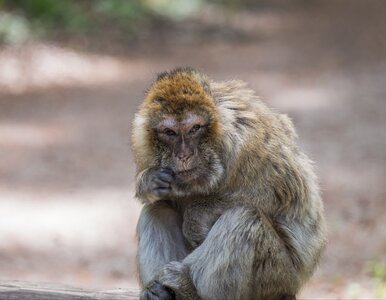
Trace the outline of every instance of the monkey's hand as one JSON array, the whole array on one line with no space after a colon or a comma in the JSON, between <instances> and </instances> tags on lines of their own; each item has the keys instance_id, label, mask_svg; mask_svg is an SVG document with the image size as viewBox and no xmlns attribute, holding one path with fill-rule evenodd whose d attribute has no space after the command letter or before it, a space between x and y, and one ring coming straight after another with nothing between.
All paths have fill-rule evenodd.
<instances>
[{"instance_id":1,"label":"monkey's hand","mask_svg":"<svg viewBox=\"0 0 386 300\"><path fill-rule=\"evenodd\" d=\"M140 296L140 300L174 300L176 299L175 294L172 289L169 288L163 285L157 281L153 281L141 292Z\"/></svg>"},{"instance_id":2,"label":"monkey's hand","mask_svg":"<svg viewBox=\"0 0 386 300\"><path fill-rule=\"evenodd\" d=\"M161 168L159 169L150 169L141 174L137 184L137 196L140 198L149 202L153 202L164 199L172 193L172 189L171 184L175 177L174 172L169 168Z\"/></svg>"},{"instance_id":3,"label":"monkey's hand","mask_svg":"<svg viewBox=\"0 0 386 300\"><path fill-rule=\"evenodd\" d=\"M190 274L190 270L188 266L176 261L172 261L163 267L158 275L158 281L164 286L165 286L174 292L175 298L178 300L182 299L187 300L199 300L196 289L192 281Z\"/></svg>"}]
</instances>

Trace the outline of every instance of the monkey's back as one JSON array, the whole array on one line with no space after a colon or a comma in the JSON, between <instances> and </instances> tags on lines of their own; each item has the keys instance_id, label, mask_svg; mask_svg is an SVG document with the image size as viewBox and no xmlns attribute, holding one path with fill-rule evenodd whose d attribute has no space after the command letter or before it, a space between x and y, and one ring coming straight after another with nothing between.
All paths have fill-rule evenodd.
<instances>
[{"instance_id":1,"label":"monkey's back","mask_svg":"<svg viewBox=\"0 0 386 300\"><path fill-rule=\"evenodd\" d=\"M230 81L217 83L212 82L211 87L216 104L222 118L221 122L230 159L227 160L228 174L223 192L233 199L229 202L245 202L256 206L272 220L272 225L291 250L295 263L304 270L304 280L311 275L317 261L326 241L326 227L324 217L323 205L316 176L313 169L313 162L297 147L297 135L292 122L288 116L276 112L266 106L243 81Z\"/></svg>"}]
</instances>

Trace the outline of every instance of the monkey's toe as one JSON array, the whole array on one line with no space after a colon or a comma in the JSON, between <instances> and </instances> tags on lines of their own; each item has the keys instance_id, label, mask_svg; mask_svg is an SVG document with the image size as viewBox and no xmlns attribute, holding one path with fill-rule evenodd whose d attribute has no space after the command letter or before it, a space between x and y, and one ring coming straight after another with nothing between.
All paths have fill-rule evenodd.
<instances>
[{"instance_id":1,"label":"monkey's toe","mask_svg":"<svg viewBox=\"0 0 386 300\"><path fill-rule=\"evenodd\" d=\"M163 285L156 281L154 281L154 282L145 289L144 289L142 293L141 292L140 300L174 300L176 299L175 294L172 289L169 288Z\"/></svg>"}]
</instances>

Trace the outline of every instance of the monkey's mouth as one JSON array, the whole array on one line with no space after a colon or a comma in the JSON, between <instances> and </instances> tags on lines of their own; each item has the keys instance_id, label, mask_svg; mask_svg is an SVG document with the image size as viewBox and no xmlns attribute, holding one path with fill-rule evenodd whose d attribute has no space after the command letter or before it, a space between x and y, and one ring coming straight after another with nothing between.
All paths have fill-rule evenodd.
<instances>
[{"instance_id":1,"label":"monkey's mouth","mask_svg":"<svg viewBox=\"0 0 386 300\"><path fill-rule=\"evenodd\" d=\"M180 177L187 178L194 177L194 176L197 172L198 168L196 167L186 170L176 170L176 175Z\"/></svg>"}]
</instances>

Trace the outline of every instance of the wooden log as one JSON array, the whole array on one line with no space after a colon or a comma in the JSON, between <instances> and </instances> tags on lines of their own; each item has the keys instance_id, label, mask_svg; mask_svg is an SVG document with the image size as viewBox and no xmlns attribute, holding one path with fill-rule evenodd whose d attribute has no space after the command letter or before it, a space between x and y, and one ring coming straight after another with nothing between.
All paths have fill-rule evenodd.
<instances>
[{"instance_id":1,"label":"wooden log","mask_svg":"<svg viewBox=\"0 0 386 300\"><path fill-rule=\"evenodd\" d=\"M43 283L35 283L19 281L0 281L0 300L138 300L139 296L139 290L129 289L94 290L64 285Z\"/></svg>"}]
</instances>

